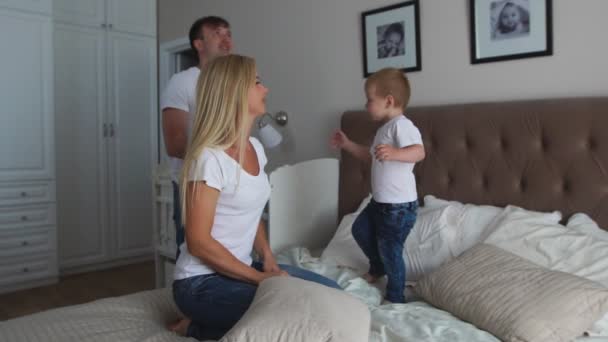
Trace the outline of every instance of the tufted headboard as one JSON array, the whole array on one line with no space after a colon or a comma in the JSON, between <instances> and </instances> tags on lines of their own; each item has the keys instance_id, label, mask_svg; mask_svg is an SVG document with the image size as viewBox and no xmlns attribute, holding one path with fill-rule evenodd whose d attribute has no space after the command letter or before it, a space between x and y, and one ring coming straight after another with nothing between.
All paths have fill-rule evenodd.
<instances>
[{"instance_id":1,"label":"tufted headboard","mask_svg":"<svg viewBox=\"0 0 608 342\"><path fill-rule=\"evenodd\" d=\"M560 210L566 218L576 212L586 212L603 227L608 229L608 97L596 97L451 105L410 108L406 114L421 131L426 151L426 159L415 167L419 198L431 194L441 198L469 203L503 206L510 204L541 211ZM341 157L339 195L339 217L354 211L370 189L370 168L343 152ZM369 145L379 124L371 121L364 111L349 111L342 116L341 128L353 141Z\"/></svg>"}]
</instances>

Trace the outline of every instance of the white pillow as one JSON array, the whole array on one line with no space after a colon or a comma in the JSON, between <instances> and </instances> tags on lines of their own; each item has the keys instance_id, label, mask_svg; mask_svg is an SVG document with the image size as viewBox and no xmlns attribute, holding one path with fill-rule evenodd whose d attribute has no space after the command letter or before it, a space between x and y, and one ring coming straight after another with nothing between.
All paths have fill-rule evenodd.
<instances>
[{"instance_id":1,"label":"white pillow","mask_svg":"<svg viewBox=\"0 0 608 342\"><path fill-rule=\"evenodd\" d=\"M345 292L318 284L293 277L272 277L262 282L258 288L252 303L244 315L230 331L219 342L280 342L284 341L297 342L368 342L370 327L370 314L367 306L354 297Z\"/></svg>"},{"instance_id":2,"label":"white pillow","mask_svg":"<svg viewBox=\"0 0 608 342\"><path fill-rule=\"evenodd\" d=\"M577 213L570 217L567 223L567 227L589 235L597 239L601 240L608 241L608 232L599 227L597 223L591 218L587 215L583 213Z\"/></svg>"},{"instance_id":3,"label":"white pillow","mask_svg":"<svg viewBox=\"0 0 608 342\"><path fill-rule=\"evenodd\" d=\"M608 288L608 241L596 239L592 236L558 224L527 217L514 208L508 208L500 221L498 221L494 231L485 242L492 244L525 258L535 263L553 270L569 273L598 282Z\"/></svg>"},{"instance_id":4,"label":"white pillow","mask_svg":"<svg viewBox=\"0 0 608 342\"><path fill-rule=\"evenodd\" d=\"M570 217L567 223L567 227L588 235L593 237L596 239L604 241L608 241L608 232L600 228L598 224L594 220L584 213L577 213ZM608 337L608 311L601 319L594 323L587 333L591 336L601 336Z\"/></svg>"},{"instance_id":5,"label":"white pillow","mask_svg":"<svg viewBox=\"0 0 608 342\"><path fill-rule=\"evenodd\" d=\"M424 199L425 206L433 208L438 208L448 206L454 207L450 219L450 224L456 231L456 239L452 244L452 254L454 257L459 255L464 251L472 247L476 244L485 239L489 233L488 230L495 219L499 214L503 212L504 208L487 205L482 205L466 204L455 201L449 201L437 198L431 195L426 195Z\"/></svg>"},{"instance_id":6,"label":"white pillow","mask_svg":"<svg viewBox=\"0 0 608 342\"><path fill-rule=\"evenodd\" d=\"M422 275L435 269L486 238L495 226L495 222L500 219L504 209L494 206L465 204L454 201L446 201L427 194L424 199L425 206L419 208L417 220L406 241L404 252L404 259L406 266L406 280L415 281ZM369 267L368 260L357 244L352 235L352 225L358 215L370 201L372 195L368 195L362 202L356 212L344 216L340 223L334 236L321 256L321 261L351 268L361 273L367 272ZM549 213L544 213L517 208L518 212L525 216L533 217L549 223L558 223L561 219L561 213L557 212Z\"/></svg>"},{"instance_id":7,"label":"white pillow","mask_svg":"<svg viewBox=\"0 0 608 342\"><path fill-rule=\"evenodd\" d=\"M452 209L449 206L433 210L419 210L416 222L406 241L406 246L404 250L404 258L406 265L406 279L414 282L420 275L437 267L452 257L450 242L455 240L454 230L448 225L448 217ZM368 272L369 264L368 260L352 236L352 225L359 213L355 212L344 216L340 223L334 236L321 256L321 261L337 265L349 267L360 273Z\"/></svg>"},{"instance_id":8,"label":"white pillow","mask_svg":"<svg viewBox=\"0 0 608 342\"><path fill-rule=\"evenodd\" d=\"M366 272L369 266L368 261L366 257L357 244L352 235L352 226L359 213L360 212L354 212L343 217L339 224L335 234L321 255L321 261L331 264L348 267L353 269L360 273Z\"/></svg>"},{"instance_id":9,"label":"white pillow","mask_svg":"<svg viewBox=\"0 0 608 342\"><path fill-rule=\"evenodd\" d=\"M359 213L364 210L367 205L368 205L372 198L372 196L371 194L367 194L369 195L365 197L360 204L358 208L355 212L355 213Z\"/></svg>"}]
</instances>

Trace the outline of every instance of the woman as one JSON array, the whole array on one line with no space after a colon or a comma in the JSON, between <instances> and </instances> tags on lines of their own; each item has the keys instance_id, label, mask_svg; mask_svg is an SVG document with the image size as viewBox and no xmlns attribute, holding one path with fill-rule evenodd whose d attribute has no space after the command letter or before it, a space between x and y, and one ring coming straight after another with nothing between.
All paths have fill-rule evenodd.
<instances>
[{"instance_id":1,"label":"woman","mask_svg":"<svg viewBox=\"0 0 608 342\"><path fill-rule=\"evenodd\" d=\"M290 275L320 283L335 288L340 288L335 282L314 273L293 267L277 264L267 241L264 226L260 219L264 207L270 195L270 186L263 168L267 161L262 146L250 133L254 120L266 113L265 100L268 89L262 85L256 74L255 62L252 58L234 55L215 58L199 78L197 89L197 111L192 130L192 138L185 157L181 185L183 215L186 219L186 242L180 246L181 253L176 264L173 288L174 300L181 311L188 317L172 327L175 331L201 340L210 339L219 339L240 319L252 301L258 284L268 277ZM262 257L263 263L253 262L250 255L253 249Z\"/></svg>"}]
</instances>

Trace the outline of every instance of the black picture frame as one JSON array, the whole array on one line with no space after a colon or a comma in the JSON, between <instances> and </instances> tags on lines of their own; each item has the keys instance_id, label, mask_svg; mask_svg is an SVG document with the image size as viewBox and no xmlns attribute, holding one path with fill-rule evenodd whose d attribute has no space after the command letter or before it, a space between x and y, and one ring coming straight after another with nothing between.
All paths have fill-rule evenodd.
<instances>
[{"instance_id":1,"label":"black picture frame","mask_svg":"<svg viewBox=\"0 0 608 342\"><path fill-rule=\"evenodd\" d=\"M553 55L553 34L552 11L552 0L470 0L470 28L471 50L471 64L477 64ZM526 18L528 23L519 22L522 26L510 32L504 32L513 28L511 27L500 29L502 25L501 16L508 4L514 5L509 9L521 11L518 18Z\"/></svg>"},{"instance_id":2,"label":"black picture frame","mask_svg":"<svg viewBox=\"0 0 608 342\"><path fill-rule=\"evenodd\" d=\"M407 72L418 71L422 70L420 40L420 11L419 0L411 0L361 13L363 52L363 73L366 78L379 69L386 67L394 67ZM400 33L402 38L400 43L395 42Z\"/></svg>"}]
</instances>

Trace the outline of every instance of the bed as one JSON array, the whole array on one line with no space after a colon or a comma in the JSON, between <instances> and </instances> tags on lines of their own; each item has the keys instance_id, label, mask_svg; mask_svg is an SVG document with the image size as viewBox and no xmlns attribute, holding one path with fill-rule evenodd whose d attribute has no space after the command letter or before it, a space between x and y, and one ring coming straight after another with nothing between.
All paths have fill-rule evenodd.
<instances>
[{"instance_id":1,"label":"bed","mask_svg":"<svg viewBox=\"0 0 608 342\"><path fill-rule=\"evenodd\" d=\"M407 114L421 130L427 153L426 159L416 167L419 196L433 195L443 199L471 204L500 206L514 205L537 211L561 211L565 220L574 213L586 213L602 227L608 227L608 137L605 133L608 123L608 98L573 98L563 99L467 104L412 108ZM179 316L168 289L160 289L123 297L106 299L82 305L53 310L0 323L0 341L189 341L165 330L165 325ZM422 301L399 305L382 305L381 286L370 286L359 277L360 270L311 255L309 250L330 242L316 239L308 241L280 241L285 246L293 246L294 242L301 247L283 249L278 258L280 262L294 264L323 274L338 281L345 290L368 305L372 319L369 340L374 342L405 341L499 341L496 337ZM346 154L342 154L339 166L330 166L331 175L317 177L332 180L339 179L338 203L329 204L338 215L328 214L326 207L315 204L311 217L322 217L322 222L337 221L321 234L325 240L332 237L337 223L343 224L369 194L369 169ZM344 112L341 123L342 129L354 140L361 143L371 143L377 125L362 111ZM589 337L582 341L605 340L601 337ZM271 234L279 227L271 225Z\"/></svg>"},{"instance_id":2,"label":"bed","mask_svg":"<svg viewBox=\"0 0 608 342\"><path fill-rule=\"evenodd\" d=\"M608 227L608 137L605 133L608 122L608 98L597 97L450 105L411 108L407 115L421 130L427 155L425 160L416 166L415 171L420 199L430 194L443 199L471 204L503 207L513 205L536 211L560 211L563 215L562 224L574 213L586 213L601 227ZM419 302L401 312L395 311L373 314L371 341L421 340L444 341L496 341L495 337L485 335L465 324ZM340 162L339 219L355 211L369 193L369 169L349 155L343 153ZM341 127L352 140L362 143L370 144L377 126L363 111L349 111L342 116ZM608 337L597 337L605 342Z\"/></svg>"}]
</instances>

